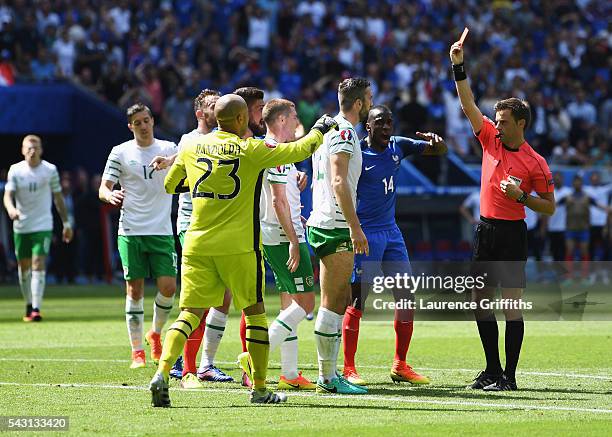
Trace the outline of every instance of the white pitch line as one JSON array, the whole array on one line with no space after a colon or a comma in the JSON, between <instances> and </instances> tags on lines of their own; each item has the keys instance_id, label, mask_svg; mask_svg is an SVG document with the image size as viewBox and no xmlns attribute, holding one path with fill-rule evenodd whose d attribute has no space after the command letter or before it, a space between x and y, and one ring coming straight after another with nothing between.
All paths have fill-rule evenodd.
<instances>
[{"instance_id":1,"label":"white pitch line","mask_svg":"<svg viewBox=\"0 0 612 437\"><path fill-rule=\"evenodd\" d=\"M93 359L71 358L33 358L25 357L21 358L3 357L0 361L11 361L54 362L81 362L85 363L89 362L114 363L129 363L131 360L121 359ZM596 375L572 373L554 372L522 371L516 371L517 374L532 376L543 376L586 379L607 380L612 381L612 375ZM466 373L471 373L476 374L479 370L462 368L445 368L423 367L415 367L415 369L427 371L457 372ZM390 366L376 365L360 365L359 368L382 369L386 369ZM228 366L233 366L237 363L229 361L217 361L217 364ZM281 363L271 362L268 364L272 367L279 367ZM306 365L301 368L310 370L315 369L315 367Z\"/></svg>"},{"instance_id":2,"label":"white pitch line","mask_svg":"<svg viewBox=\"0 0 612 437\"><path fill-rule=\"evenodd\" d=\"M325 395L300 392L302 393L291 393L289 397L299 397L325 399L350 399L354 401L362 400L400 402L414 404L425 404L451 406L505 408L519 410L562 411L607 414L612 414L612 409L583 408L577 407L566 407L539 405L525 405L510 403L476 402L454 401L447 401L419 398L378 395ZM19 386L56 388L76 388L119 389L143 391L148 391L148 387L140 386L131 386L100 384L70 384L62 383L58 384L40 383L28 383L0 382L0 386ZM175 389L184 392L208 392L238 394L246 394L245 390L235 389L204 388L191 390Z\"/></svg>"}]
</instances>

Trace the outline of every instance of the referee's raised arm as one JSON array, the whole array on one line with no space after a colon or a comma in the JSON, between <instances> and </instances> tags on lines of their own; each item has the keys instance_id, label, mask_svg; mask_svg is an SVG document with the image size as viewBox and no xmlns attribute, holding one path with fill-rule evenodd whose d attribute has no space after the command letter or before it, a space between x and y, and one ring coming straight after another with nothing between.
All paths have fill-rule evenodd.
<instances>
[{"instance_id":1,"label":"referee's raised arm","mask_svg":"<svg viewBox=\"0 0 612 437\"><path fill-rule=\"evenodd\" d=\"M470 121L474 134L481 131L483 120L483 115L477 106L466 75L465 71L463 47L461 42L457 41L451 46L450 53L454 78L461 105L463 111Z\"/></svg>"}]
</instances>

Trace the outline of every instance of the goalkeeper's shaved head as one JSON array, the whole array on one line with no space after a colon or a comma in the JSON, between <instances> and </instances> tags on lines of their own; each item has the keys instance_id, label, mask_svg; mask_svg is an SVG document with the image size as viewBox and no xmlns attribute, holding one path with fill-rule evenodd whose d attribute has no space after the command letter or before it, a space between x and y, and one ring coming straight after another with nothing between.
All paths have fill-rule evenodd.
<instances>
[{"instance_id":1,"label":"goalkeeper's shaved head","mask_svg":"<svg viewBox=\"0 0 612 437\"><path fill-rule=\"evenodd\" d=\"M246 133L248 125L248 108L244 99L236 94L226 94L218 99L214 108L214 112L218 125L221 130L239 135L241 138Z\"/></svg>"}]
</instances>

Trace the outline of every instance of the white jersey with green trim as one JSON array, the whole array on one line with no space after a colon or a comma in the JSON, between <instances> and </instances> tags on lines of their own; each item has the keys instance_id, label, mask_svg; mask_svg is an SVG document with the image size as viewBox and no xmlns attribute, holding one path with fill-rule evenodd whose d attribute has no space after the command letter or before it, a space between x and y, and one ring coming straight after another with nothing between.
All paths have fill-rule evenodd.
<instances>
[{"instance_id":1,"label":"white jersey with green trim","mask_svg":"<svg viewBox=\"0 0 612 437\"><path fill-rule=\"evenodd\" d=\"M192 201L190 192L189 192L179 194L179 199L177 219L177 232L187 231L189 226L193 209ZM180 150L184 141L202 136L205 134L202 134L195 129L190 132L182 136L178 144L178 149Z\"/></svg>"},{"instance_id":2,"label":"white jersey with green trim","mask_svg":"<svg viewBox=\"0 0 612 437\"><path fill-rule=\"evenodd\" d=\"M301 220L301 203L299 187L297 181L298 172L295 164L287 164L265 170L263 179L262 192L260 200L260 217L262 241L263 245L278 245L289 241L280 223L273 207L272 201L271 184L284 184L286 188L286 196L290 208L292 224L300 243L305 242L305 230ZM272 139L266 138L266 142L276 142Z\"/></svg>"},{"instance_id":3,"label":"white jersey with green trim","mask_svg":"<svg viewBox=\"0 0 612 437\"><path fill-rule=\"evenodd\" d=\"M155 171L149 164L155 156L169 156L177 153L177 146L172 142L156 139L150 146L140 147L133 139L112 148L110 153L101 179L120 184L125 191L125 198L122 205L119 223L118 235L128 236L147 235L173 235L171 220L172 195L166 193L164 186L164 179L169 169Z\"/></svg>"},{"instance_id":4,"label":"white jersey with green trim","mask_svg":"<svg viewBox=\"0 0 612 437\"><path fill-rule=\"evenodd\" d=\"M15 205L20 213L19 219L13 221L13 229L15 233L21 234L46 231L51 231L53 227L52 206L52 194L61 192L59 177L56 166L44 160L38 165L32 168L25 160L12 165L9 169L5 191L15 192Z\"/></svg>"},{"instance_id":5,"label":"white jersey with green trim","mask_svg":"<svg viewBox=\"0 0 612 437\"><path fill-rule=\"evenodd\" d=\"M313 165L313 209L306 225L325 229L348 228L348 225L334 195L331 182L331 168L330 159L331 155L343 152L350 155L347 179L353 203L356 207L357 184L362 170L362 157L360 145L354 127L342 114L338 114L335 119L338 123L338 130L333 129L325 135L323 144L313 155L312 159Z\"/></svg>"}]
</instances>

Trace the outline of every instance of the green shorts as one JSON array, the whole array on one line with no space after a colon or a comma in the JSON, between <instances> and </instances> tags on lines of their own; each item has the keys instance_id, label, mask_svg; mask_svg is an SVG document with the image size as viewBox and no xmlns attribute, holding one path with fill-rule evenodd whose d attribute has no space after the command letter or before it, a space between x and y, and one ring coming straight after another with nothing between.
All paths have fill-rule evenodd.
<instances>
[{"instance_id":1,"label":"green shorts","mask_svg":"<svg viewBox=\"0 0 612 437\"><path fill-rule=\"evenodd\" d=\"M353 252L353 247L350 232L348 228L344 228L326 229L314 227L308 227L308 240L316 255L320 258L336 253L345 252Z\"/></svg>"},{"instance_id":2,"label":"green shorts","mask_svg":"<svg viewBox=\"0 0 612 437\"><path fill-rule=\"evenodd\" d=\"M15 254L18 261L24 259L30 259L34 256L48 256L52 237L52 231L39 231L41 232L23 233L24 234L14 233Z\"/></svg>"},{"instance_id":3,"label":"green shorts","mask_svg":"<svg viewBox=\"0 0 612 437\"><path fill-rule=\"evenodd\" d=\"M181 247L184 247L184 241L186 233L186 231L180 231L178 234L178 236Z\"/></svg>"},{"instance_id":4,"label":"green shorts","mask_svg":"<svg viewBox=\"0 0 612 437\"><path fill-rule=\"evenodd\" d=\"M314 280L313 270L310 258L310 254L306 243L299 243L300 255L300 261L297 269L294 273L290 272L286 264L289 258L289 243L282 243L278 245L263 245L264 258L272 268L275 280L277 290L281 292L286 292L291 294L313 292Z\"/></svg>"},{"instance_id":5,"label":"green shorts","mask_svg":"<svg viewBox=\"0 0 612 437\"><path fill-rule=\"evenodd\" d=\"M231 290L234 306L239 311L263 301L264 282L264 269L263 258L259 250L238 254L221 256L217 255L212 256L189 254L182 253L180 308L208 308L222 306L226 287Z\"/></svg>"},{"instance_id":6,"label":"green shorts","mask_svg":"<svg viewBox=\"0 0 612 437\"><path fill-rule=\"evenodd\" d=\"M174 236L157 235L149 236L120 236L118 238L118 248L124 272L124 278L127 280L140 279L149 277L156 278L164 276L176 276L177 272L177 255L175 251L175 245Z\"/></svg>"}]
</instances>

